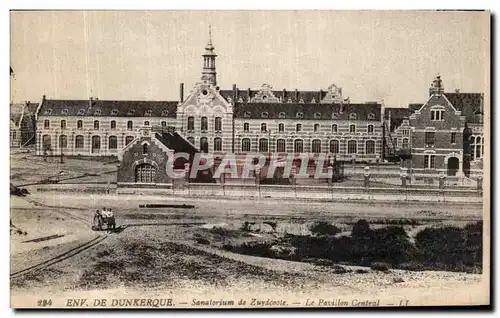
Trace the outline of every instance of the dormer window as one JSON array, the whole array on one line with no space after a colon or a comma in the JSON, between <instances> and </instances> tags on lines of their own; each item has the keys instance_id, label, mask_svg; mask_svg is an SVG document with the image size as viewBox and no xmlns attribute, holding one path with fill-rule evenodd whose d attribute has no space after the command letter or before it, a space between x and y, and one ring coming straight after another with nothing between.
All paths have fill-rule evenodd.
<instances>
[{"instance_id":1,"label":"dormer window","mask_svg":"<svg viewBox=\"0 0 500 318\"><path fill-rule=\"evenodd\" d=\"M355 113L350 113L349 115L349 119L352 120L356 120L357 118L357 114Z\"/></svg>"},{"instance_id":2,"label":"dormer window","mask_svg":"<svg viewBox=\"0 0 500 318\"><path fill-rule=\"evenodd\" d=\"M332 117L331 115L332 119L338 119L339 118L339 114L337 113L332 113Z\"/></svg>"},{"instance_id":3,"label":"dormer window","mask_svg":"<svg viewBox=\"0 0 500 318\"><path fill-rule=\"evenodd\" d=\"M96 116L100 116L101 114L101 109L95 109L94 114Z\"/></svg>"},{"instance_id":4,"label":"dormer window","mask_svg":"<svg viewBox=\"0 0 500 318\"><path fill-rule=\"evenodd\" d=\"M239 97L238 101L239 103L243 103L243 101L242 97Z\"/></svg>"},{"instance_id":5,"label":"dormer window","mask_svg":"<svg viewBox=\"0 0 500 318\"><path fill-rule=\"evenodd\" d=\"M302 98L300 98L299 103L303 103L302 104L304 103L304 99Z\"/></svg>"},{"instance_id":6,"label":"dormer window","mask_svg":"<svg viewBox=\"0 0 500 318\"><path fill-rule=\"evenodd\" d=\"M129 110L127 114L129 116L133 116L135 114L135 110L131 109L133 110Z\"/></svg>"},{"instance_id":7,"label":"dormer window","mask_svg":"<svg viewBox=\"0 0 500 318\"><path fill-rule=\"evenodd\" d=\"M247 111L244 113L244 117L247 118L251 117L251 113Z\"/></svg>"},{"instance_id":8,"label":"dormer window","mask_svg":"<svg viewBox=\"0 0 500 318\"><path fill-rule=\"evenodd\" d=\"M62 115L67 115L68 113L68 109L63 109L61 112Z\"/></svg>"},{"instance_id":9,"label":"dormer window","mask_svg":"<svg viewBox=\"0 0 500 318\"><path fill-rule=\"evenodd\" d=\"M144 115L146 117L151 117L152 113L152 110L147 110Z\"/></svg>"},{"instance_id":10,"label":"dormer window","mask_svg":"<svg viewBox=\"0 0 500 318\"><path fill-rule=\"evenodd\" d=\"M314 118L316 119L320 119L321 117L321 113L317 112L314 113Z\"/></svg>"},{"instance_id":11,"label":"dormer window","mask_svg":"<svg viewBox=\"0 0 500 318\"><path fill-rule=\"evenodd\" d=\"M368 114L368 119L370 120L374 120L375 118L375 114L371 113Z\"/></svg>"},{"instance_id":12,"label":"dormer window","mask_svg":"<svg viewBox=\"0 0 500 318\"><path fill-rule=\"evenodd\" d=\"M52 113L52 109L48 108L50 109L46 109L45 114L46 115L50 115Z\"/></svg>"},{"instance_id":13,"label":"dormer window","mask_svg":"<svg viewBox=\"0 0 500 318\"><path fill-rule=\"evenodd\" d=\"M84 115L85 113L85 109L81 109L78 111L78 115Z\"/></svg>"},{"instance_id":14,"label":"dormer window","mask_svg":"<svg viewBox=\"0 0 500 318\"><path fill-rule=\"evenodd\" d=\"M303 112L297 112L296 117L302 119L304 117Z\"/></svg>"},{"instance_id":15,"label":"dormer window","mask_svg":"<svg viewBox=\"0 0 500 318\"><path fill-rule=\"evenodd\" d=\"M313 97L311 101L311 103L317 103L316 99Z\"/></svg>"},{"instance_id":16,"label":"dormer window","mask_svg":"<svg viewBox=\"0 0 500 318\"><path fill-rule=\"evenodd\" d=\"M281 119L285 119L286 117L286 116L285 112L280 112L279 115L280 120Z\"/></svg>"},{"instance_id":17,"label":"dormer window","mask_svg":"<svg viewBox=\"0 0 500 318\"><path fill-rule=\"evenodd\" d=\"M167 110L163 110L161 114L162 117L165 117L169 115L169 111Z\"/></svg>"},{"instance_id":18,"label":"dormer window","mask_svg":"<svg viewBox=\"0 0 500 318\"><path fill-rule=\"evenodd\" d=\"M111 112L111 116L116 116L118 114L118 110L117 109L113 109Z\"/></svg>"},{"instance_id":19,"label":"dormer window","mask_svg":"<svg viewBox=\"0 0 500 318\"><path fill-rule=\"evenodd\" d=\"M290 97L287 99L287 103L292 103L293 102L291 98Z\"/></svg>"},{"instance_id":20,"label":"dormer window","mask_svg":"<svg viewBox=\"0 0 500 318\"><path fill-rule=\"evenodd\" d=\"M268 112L262 112L261 115L262 118L268 118L269 116Z\"/></svg>"}]
</instances>

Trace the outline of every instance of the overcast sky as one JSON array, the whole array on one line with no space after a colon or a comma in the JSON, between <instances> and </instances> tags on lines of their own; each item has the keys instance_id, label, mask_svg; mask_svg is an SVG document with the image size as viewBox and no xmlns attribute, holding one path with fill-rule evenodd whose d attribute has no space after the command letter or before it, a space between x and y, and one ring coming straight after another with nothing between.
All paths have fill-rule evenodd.
<instances>
[{"instance_id":1,"label":"overcast sky","mask_svg":"<svg viewBox=\"0 0 500 318\"><path fill-rule=\"evenodd\" d=\"M242 89L260 88L263 83L269 83L274 89L325 90L332 82L343 88L344 97L350 97L353 102L374 101L384 99L387 106L405 106L411 102L424 102L427 97L428 87L437 73L441 73L447 92L457 88L465 92L485 92L489 34L488 14L477 12L422 12L282 11L141 11L11 12L11 65L17 78L11 81L13 101L39 101L42 97L64 99L85 99L93 96L102 99L157 100L179 100L179 83L184 82L187 91L199 80L202 66L202 52L208 40L208 25L212 24L212 36L217 58L218 85L223 89L231 89L233 83Z\"/></svg>"}]
</instances>

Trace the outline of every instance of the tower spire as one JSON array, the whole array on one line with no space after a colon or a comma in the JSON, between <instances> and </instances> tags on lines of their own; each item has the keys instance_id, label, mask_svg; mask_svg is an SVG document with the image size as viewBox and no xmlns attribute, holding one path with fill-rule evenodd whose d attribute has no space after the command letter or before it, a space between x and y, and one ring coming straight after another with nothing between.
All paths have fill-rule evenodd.
<instances>
[{"instance_id":1,"label":"tower spire","mask_svg":"<svg viewBox=\"0 0 500 318\"><path fill-rule=\"evenodd\" d=\"M211 45L212 45L212 40L211 29L211 25L209 25L209 40L208 44Z\"/></svg>"},{"instance_id":2,"label":"tower spire","mask_svg":"<svg viewBox=\"0 0 500 318\"><path fill-rule=\"evenodd\" d=\"M215 47L213 46L212 41L211 25L209 25L209 39L207 44L205 48L205 51L203 55L204 62L201 79L206 83L216 86L216 73L215 60L217 56L214 52Z\"/></svg>"}]
</instances>

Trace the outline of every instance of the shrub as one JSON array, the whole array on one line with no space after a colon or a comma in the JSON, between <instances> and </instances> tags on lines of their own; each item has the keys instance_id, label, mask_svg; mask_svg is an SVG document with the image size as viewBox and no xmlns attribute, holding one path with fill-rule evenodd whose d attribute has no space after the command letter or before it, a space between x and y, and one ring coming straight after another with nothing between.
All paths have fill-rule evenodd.
<instances>
[{"instance_id":1,"label":"shrub","mask_svg":"<svg viewBox=\"0 0 500 318\"><path fill-rule=\"evenodd\" d=\"M370 272L369 271L365 269L357 269L356 268L355 273L361 274L365 274Z\"/></svg>"},{"instance_id":2,"label":"shrub","mask_svg":"<svg viewBox=\"0 0 500 318\"><path fill-rule=\"evenodd\" d=\"M375 260L389 263L394 265L406 262L414 257L415 251L404 228L400 226L389 226L385 228L379 229L373 231L373 244L371 245L370 256Z\"/></svg>"},{"instance_id":3,"label":"shrub","mask_svg":"<svg viewBox=\"0 0 500 318\"><path fill-rule=\"evenodd\" d=\"M365 220L363 219L359 219L354 225L351 234L352 237L365 237L370 235L371 231L369 223Z\"/></svg>"},{"instance_id":4,"label":"shrub","mask_svg":"<svg viewBox=\"0 0 500 318\"><path fill-rule=\"evenodd\" d=\"M447 226L442 228L427 228L417 233L416 238L416 246L419 253L418 258L425 264L436 266L438 266L444 269L458 269L462 263L466 256L466 237L463 231L457 227Z\"/></svg>"},{"instance_id":5,"label":"shrub","mask_svg":"<svg viewBox=\"0 0 500 318\"><path fill-rule=\"evenodd\" d=\"M389 271L391 267L390 264L383 262L373 262L370 268L373 270L387 272Z\"/></svg>"},{"instance_id":6,"label":"shrub","mask_svg":"<svg viewBox=\"0 0 500 318\"><path fill-rule=\"evenodd\" d=\"M328 222L322 221L318 221L316 222L310 226L310 230L313 234L322 235L331 235L333 236L341 232L341 229L332 224Z\"/></svg>"}]
</instances>

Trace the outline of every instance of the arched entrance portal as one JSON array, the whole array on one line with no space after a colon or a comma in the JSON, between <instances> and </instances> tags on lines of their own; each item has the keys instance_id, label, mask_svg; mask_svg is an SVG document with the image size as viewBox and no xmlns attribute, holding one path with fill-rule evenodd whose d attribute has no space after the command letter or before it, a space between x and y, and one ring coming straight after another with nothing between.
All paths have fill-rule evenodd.
<instances>
[{"instance_id":1,"label":"arched entrance portal","mask_svg":"<svg viewBox=\"0 0 500 318\"><path fill-rule=\"evenodd\" d=\"M450 157L449 159L448 157L447 168L447 175L450 176L455 176L457 172L459 169L459 159L455 157Z\"/></svg>"}]
</instances>

